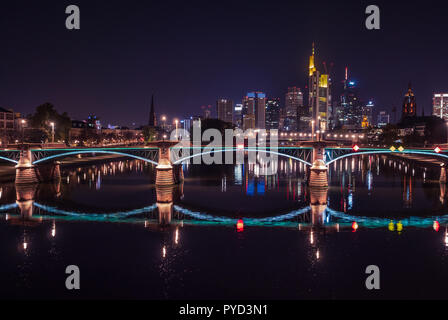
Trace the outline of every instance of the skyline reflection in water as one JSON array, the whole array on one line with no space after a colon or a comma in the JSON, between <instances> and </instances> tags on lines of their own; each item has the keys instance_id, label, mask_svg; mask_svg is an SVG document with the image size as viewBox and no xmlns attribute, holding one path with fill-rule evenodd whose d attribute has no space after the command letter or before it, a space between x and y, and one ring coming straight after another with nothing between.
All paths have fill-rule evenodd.
<instances>
[{"instance_id":1,"label":"skyline reflection in water","mask_svg":"<svg viewBox=\"0 0 448 320\"><path fill-rule=\"evenodd\" d=\"M421 166L406 160L376 156L345 159L332 165L329 174L331 186L328 191L313 192L306 185L306 166L292 161L279 158L277 176L263 176L263 169L255 165L225 166L184 166L185 182L173 188L155 188L153 167L137 160L124 160L73 168L63 168L61 182L21 189L7 183L0 188L2 252L11 259L1 268L12 276L8 288L18 296L24 293L19 291L25 287L30 297L35 296L46 280L46 297L62 293L51 273L59 273L54 269L73 258L91 270L85 277L97 285L83 297L103 297L107 296L165 298L227 297L205 284L212 281L214 287L223 287L236 270L244 274L252 268L253 276L242 283L260 288L260 293L248 292L237 286L232 292L238 297L302 297L311 291L314 297L327 297L331 289L317 290L316 283L328 283L329 268L338 269L333 260L341 261L343 255L364 255L358 250L372 250L371 240L379 245L386 240L382 250L392 251L398 259L415 240L426 244L438 258L437 267L444 264L448 239L444 217L446 212L446 187L438 183L437 168ZM130 283L120 285L116 293L106 292L102 286L112 274L130 278ZM95 279L94 271L102 270L106 261L118 264L108 273ZM264 264L278 273L266 278L265 268L253 272L254 263ZM222 279L212 279L210 267L222 271ZM356 287L345 293L339 292L338 297L357 296ZM293 278L299 286L294 289L280 273ZM297 277L294 267L306 274L312 271L312 278ZM393 296L405 293L397 288L387 292ZM272 261L291 266L281 271ZM137 277L148 273L147 280L137 284ZM152 294L146 291L144 284L157 288ZM412 256L430 254L422 248L422 252L414 252ZM283 296L275 290L278 286L284 289ZM135 277L124 272L129 269L135 271ZM373 254L386 264L383 255ZM1 295L6 296L9 292L2 288ZM330 287L334 287L336 279L332 278ZM233 262L229 265L224 263L223 258ZM264 281L264 285L257 284L256 279ZM337 243L341 246L334 250Z\"/></svg>"}]
</instances>

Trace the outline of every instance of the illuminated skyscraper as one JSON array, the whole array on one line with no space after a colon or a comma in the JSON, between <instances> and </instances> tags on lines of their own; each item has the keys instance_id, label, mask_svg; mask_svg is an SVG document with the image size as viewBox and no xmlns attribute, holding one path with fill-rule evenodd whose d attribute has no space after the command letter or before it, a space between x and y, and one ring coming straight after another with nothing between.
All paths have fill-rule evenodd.
<instances>
[{"instance_id":1,"label":"illuminated skyscraper","mask_svg":"<svg viewBox=\"0 0 448 320\"><path fill-rule=\"evenodd\" d=\"M278 99L268 99L266 103L266 129L271 130L275 129L276 130L280 129L279 128L280 112L280 99L276 98Z\"/></svg>"},{"instance_id":2,"label":"illuminated skyscraper","mask_svg":"<svg viewBox=\"0 0 448 320\"><path fill-rule=\"evenodd\" d=\"M403 103L402 112L402 119L406 118L407 117L413 117L417 116L417 110L416 99L411 87L411 84L409 84L408 92L405 95Z\"/></svg>"},{"instance_id":3,"label":"illuminated skyscraper","mask_svg":"<svg viewBox=\"0 0 448 320\"><path fill-rule=\"evenodd\" d=\"M262 92L249 92L246 97L243 98L243 126L244 130L249 129L254 129L256 128L261 129L265 129L266 119L265 115L266 103L266 95Z\"/></svg>"},{"instance_id":4,"label":"illuminated skyscraper","mask_svg":"<svg viewBox=\"0 0 448 320\"><path fill-rule=\"evenodd\" d=\"M354 80L350 79L348 75L348 68L346 68L345 71L344 88L339 100L335 115L337 125L352 129L361 128L364 122L365 125L364 117L368 117L367 122L371 123L372 121L371 109L373 108L373 104L363 105L363 103L359 97L358 93L357 84Z\"/></svg>"},{"instance_id":5,"label":"illuminated skyscraper","mask_svg":"<svg viewBox=\"0 0 448 320\"><path fill-rule=\"evenodd\" d=\"M434 94L433 99L433 115L441 118L444 120L448 120L448 94L446 93L440 93L438 94Z\"/></svg>"},{"instance_id":6,"label":"illuminated skyscraper","mask_svg":"<svg viewBox=\"0 0 448 320\"><path fill-rule=\"evenodd\" d=\"M329 126L331 106L330 83L329 74L321 74L317 69L315 65L315 55L314 42L313 44L312 55L310 56L309 69L309 105L311 109L312 121L314 121L314 126L316 130L327 131Z\"/></svg>"},{"instance_id":7,"label":"illuminated skyscraper","mask_svg":"<svg viewBox=\"0 0 448 320\"><path fill-rule=\"evenodd\" d=\"M232 100L224 99L219 99L217 102L217 113L218 119L224 121L224 122L233 123L233 102Z\"/></svg>"},{"instance_id":8,"label":"illuminated skyscraper","mask_svg":"<svg viewBox=\"0 0 448 320\"><path fill-rule=\"evenodd\" d=\"M243 105L241 104L236 104L234 108L234 117L233 122L236 126L238 128L242 129L243 127Z\"/></svg>"},{"instance_id":9,"label":"illuminated skyscraper","mask_svg":"<svg viewBox=\"0 0 448 320\"><path fill-rule=\"evenodd\" d=\"M307 113L303 105L303 94L299 88L295 87L289 87L285 97L285 120L283 125L286 131L295 131L299 130L300 126L301 118L307 115Z\"/></svg>"}]
</instances>

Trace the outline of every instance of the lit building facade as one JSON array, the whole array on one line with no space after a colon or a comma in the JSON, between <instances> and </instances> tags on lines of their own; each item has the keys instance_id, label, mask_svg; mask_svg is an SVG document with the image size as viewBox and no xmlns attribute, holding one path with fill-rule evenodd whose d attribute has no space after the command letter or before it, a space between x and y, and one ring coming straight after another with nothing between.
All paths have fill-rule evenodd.
<instances>
[{"instance_id":1,"label":"lit building facade","mask_svg":"<svg viewBox=\"0 0 448 320\"><path fill-rule=\"evenodd\" d=\"M390 122L390 115L385 111L380 111L377 118L377 126L379 127L383 127L387 126Z\"/></svg>"},{"instance_id":2,"label":"lit building facade","mask_svg":"<svg viewBox=\"0 0 448 320\"><path fill-rule=\"evenodd\" d=\"M14 130L16 126L15 125L15 120L17 115L11 110L5 109L0 107L0 130Z\"/></svg>"},{"instance_id":3,"label":"lit building facade","mask_svg":"<svg viewBox=\"0 0 448 320\"><path fill-rule=\"evenodd\" d=\"M373 101L369 101L362 109L362 128L366 128L372 125L373 125L373 113L374 105Z\"/></svg>"},{"instance_id":4,"label":"lit building facade","mask_svg":"<svg viewBox=\"0 0 448 320\"><path fill-rule=\"evenodd\" d=\"M219 99L217 102L217 115L218 119L224 121L224 122L233 123L233 101L228 99Z\"/></svg>"},{"instance_id":5,"label":"lit building facade","mask_svg":"<svg viewBox=\"0 0 448 320\"><path fill-rule=\"evenodd\" d=\"M416 98L411 87L411 84L409 84L408 91L405 95L402 108L402 119L409 117L416 117L417 115L417 109Z\"/></svg>"},{"instance_id":6,"label":"lit building facade","mask_svg":"<svg viewBox=\"0 0 448 320\"><path fill-rule=\"evenodd\" d=\"M434 94L433 99L433 115L441 118L444 120L448 120L448 93L437 93L439 94Z\"/></svg>"},{"instance_id":7,"label":"lit building facade","mask_svg":"<svg viewBox=\"0 0 448 320\"><path fill-rule=\"evenodd\" d=\"M336 125L348 128L352 128L354 129L362 127L363 123L365 124L366 122L364 118L367 116L367 121L371 122L371 113L370 102L368 105L364 105L359 97L358 92L357 85L355 81L349 79L348 74L348 67L345 71L344 87L343 92L340 97L339 101L338 106L335 113L335 119ZM373 108L373 103L371 107Z\"/></svg>"},{"instance_id":8,"label":"lit building facade","mask_svg":"<svg viewBox=\"0 0 448 320\"><path fill-rule=\"evenodd\" d=\"M307 116L308 112L304 107L303 100L303 94L299 88L295 87L289 87L285 97L285 116L283 124L285 131L296 131L300 129L301 125L301 119L306 116Z\"/></svg>"},{"instance_id":9,"label":"lit building facade","mask_svg":"<svg viewBox=\"0 0 448 320\"><path fill-rule=\"evenodd\" d=\"M243 99L243 130L252 129L265 129L266 119L265 113L266 105L266 97L265 93L261 92L249 92Z\"/></svg>"},{"instance_id":10,"label":"lit building facade","mask_svg":"<svg viewBox=\"0 0 448 320\"><path fill-rule=\"evenodd\" d=\"M280 116L280 99L276 98L278 99L268 99L266 103L266 129L271 130L278 130L279 128Z\"/></svg>"},{"instance_id":11,"label":"lit building facade","mask_svg":"<svg viewBox=\"0 0 448 320\"><path fill-rule=\"evenodd\" d=\"M233 116L234 114L233 122L236 127L242 129L243 127L243 105L241 104L236 104L234 108L234 111Z\"/></svg>"},{"instance_id":12,"label":"lit building facade","mask_svg":"<svg viewBox=\"0 0 448 320\"><path fill-rule=\"evenodd\" d=\"M331 105L330 82L329 74L321 74L317 69L315 65L315 51L313 43L312 55L310 56L309 67L309 105L311 109L311 117L314 124L314 129L322 131L328 131L331 115Z\"/></svg>"}]
</instances>

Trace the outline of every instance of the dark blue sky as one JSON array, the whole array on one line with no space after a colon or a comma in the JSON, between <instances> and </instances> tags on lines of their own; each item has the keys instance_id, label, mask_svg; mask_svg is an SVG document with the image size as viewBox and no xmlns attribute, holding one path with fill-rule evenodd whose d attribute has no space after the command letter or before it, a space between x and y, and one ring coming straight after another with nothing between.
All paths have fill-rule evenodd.
<instances>
[{"instance_id":1,"label":"dark blue sky","mask_svg":"<svg viewBox=\"0 0 448 320\"><path fill-rule=\"evenodd\" d=\"M0 106L13 108L19 112L30 113L40 103L52 102L59 111L67 111L73 119L85 119L89 113L96 113L104 123L127 125L147 123L151 94L155 94L156 112L179 117L200 113L201 105L214 105L217 97L228 97L237 102L249 90L263 90L271 97L283 98L288 86L305 87L307 80L307 67L312 41L316 42L318 62L334 62L334 83L341 83L345 66L349 66L351 75L360 85L361 96L366 99L374 98L379 109L391 110L393 105L401 108L402 97L410 80L415 90L420 115L423 105L427 114L431 111L431 94L436 91L448 91L448 25L446 5L438 1L374 1L209 1L205 2L189 1L176 2L164 1L65 1L50 1L16 1L12 4L0 3ZM364 27L365 7L370 4L378 4L381 10L381 31L369 31ZM70 4L79 5L81 12L81 31L65 30L65 7Z\"/></svg>"}]
</instances>

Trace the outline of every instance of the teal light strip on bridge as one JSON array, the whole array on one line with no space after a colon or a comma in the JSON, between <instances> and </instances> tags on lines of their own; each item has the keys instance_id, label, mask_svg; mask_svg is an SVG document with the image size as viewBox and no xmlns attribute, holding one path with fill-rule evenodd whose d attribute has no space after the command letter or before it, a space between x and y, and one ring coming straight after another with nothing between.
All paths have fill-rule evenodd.
<instances>
[{"instance_id":1,"label":"teal light strip on bridge","mask_svg":"<svg viewBox=\"0 0 448 320\"><path fill-rule=\"evenodd\" d=\"M290 155L277 152L273 151L263 148L246 148L242 149L234 148L223 148L225 149L219 148L207 147L205 148L201 148L201 150L206 149L211 149L211 151L203 152L196 154L191 155L193 156L188 156L184 158L179 159L172 163L175 164L173 165L180 164L188 160L210 154L217 153L242 151L246 152L257 152L273 154L281 156L295 160L304 163L305 165L312 166L312 164L304 160Z\"/></svg>"},{"instance_id":2,"label":"teal light strip on bridge","mask_svg":"<svg viewBox=\"0 0 448 320\"><path fill-rule=\"evenodd\" d=\"M0 156L0 159L10 162L17 164L18 164L18 161L8 158Z\"/></svg>"},{"instance_id":3,"label":"teal light strip on bridge","mask_svg":"<svg viewBox=\"0 0 448 320\"><path fill-rule=\"evenodd\" d=\"M363 155L384 154L419 154L438 157L448 159L448 156L444 154L427 151L413 150L408 149L401 152L396 150L394 151L388 150L384 149L386 150L376 151L362 151L350 153L336 158L326 163L327 166L331 165L331 164L340 160L346 158L359 155Z\"/></svg>"},{"instance_id":4,"label":"teal light strip on bridge","mask_svg":"<svg viewBox=\"0 0 448 320\"><path fill-rule=\"evenodd\" d=\"M33 162L33 164L37 164L43 162L53 159L59 158L72 155L85 154L99 153L100 154L112 154L119 155L136 159L141 160L145 162L151 163L155 165L158 165L158 163L154 161L138 156L126 153L113 151L103 150L99 150L99 149L94 151L90 150L75 151L58 154L46 157Z\"/></svg>"}]
</instances>

